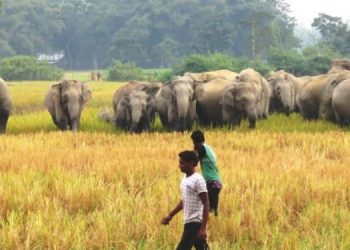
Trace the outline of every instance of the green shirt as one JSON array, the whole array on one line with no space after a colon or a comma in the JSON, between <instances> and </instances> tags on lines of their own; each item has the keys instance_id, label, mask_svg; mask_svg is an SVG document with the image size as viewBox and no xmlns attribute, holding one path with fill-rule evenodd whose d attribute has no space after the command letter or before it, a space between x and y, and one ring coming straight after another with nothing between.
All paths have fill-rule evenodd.
<instances>
[{"instance_id":1,"label":"green shirt","mask_svg":"<svg viewBox=\"0 0 350 250\"><path fill-rule=\"evenodd\" d=\"M202 173L203 176L206 181L213 180L220 181L220 178L217 166L216 159L216 155L215 153L209 145L205 144L203 144L204 147L206 152L205 156L200 160L200 164Z\"/></svg>"}]
</instances>

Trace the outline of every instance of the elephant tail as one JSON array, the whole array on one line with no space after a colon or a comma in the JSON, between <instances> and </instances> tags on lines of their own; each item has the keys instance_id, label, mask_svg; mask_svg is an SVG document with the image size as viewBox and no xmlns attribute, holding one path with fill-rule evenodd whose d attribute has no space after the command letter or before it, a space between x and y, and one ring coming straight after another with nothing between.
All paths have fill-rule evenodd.
<instances>
[{"instance_id":1,"label":"elephant tail","mask_svg":"<svg viewBox=\"0 0 350 250\"><path fill-rule=\"evenodd\" d=\"M109 110L111 109L105 108L101 110L100 110L98 114L99 119L100 119L109 123L113 124L114 125L115 123L115 119L116 121L113 111Z\"/></svg>"}]
</instances>

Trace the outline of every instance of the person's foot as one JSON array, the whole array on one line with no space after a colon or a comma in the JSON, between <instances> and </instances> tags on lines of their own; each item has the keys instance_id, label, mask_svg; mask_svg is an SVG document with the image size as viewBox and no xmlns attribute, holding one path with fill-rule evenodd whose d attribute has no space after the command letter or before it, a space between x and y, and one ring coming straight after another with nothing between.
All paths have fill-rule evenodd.
<instances>
[{"instance_id":1,"label":"person's foot","mask_svg":"<svg viewBox=\"0 0 350 250\"><path fill-rule=\"evenodd\" d=\"M218 216L218 211L214 211L214 216Z\"/></svg>"}]
</instances>

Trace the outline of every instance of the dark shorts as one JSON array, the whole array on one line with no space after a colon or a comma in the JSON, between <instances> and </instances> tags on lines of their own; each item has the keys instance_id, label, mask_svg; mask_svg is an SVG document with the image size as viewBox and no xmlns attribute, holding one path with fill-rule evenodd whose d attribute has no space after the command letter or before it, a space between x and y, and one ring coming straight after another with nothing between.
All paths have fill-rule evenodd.
<instances>
[{"instance_id":1,"label":"dark shorts","mask_svg":"<svg viewBox=\"0 0 350 250\"><path fill-rule=\"evenodd\" d=\"M198 233L200 229L201 223L199 222L190 222L192 223L187 223L184 225L184 229L181 240L179 244L176 249L179 250L191 250L193 246L194 246L196 250L207 250L209 249L208 245L206 241L198 237Z\"/></svg>"}]
</instances>

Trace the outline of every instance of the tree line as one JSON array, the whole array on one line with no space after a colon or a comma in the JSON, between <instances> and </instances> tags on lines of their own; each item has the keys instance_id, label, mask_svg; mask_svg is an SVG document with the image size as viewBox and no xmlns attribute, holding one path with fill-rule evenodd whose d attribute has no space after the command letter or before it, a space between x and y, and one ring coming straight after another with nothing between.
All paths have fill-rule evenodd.
<instances>
[{"instance_id":1,"label":"tree line","mask_svg":"<svg viewBox=\"0 0 350 250\"><path fill-rule=\"evenodd\" d=\"M61 66L67 69L90 69L107 68L115 59L125 63L133 63L141 67L170 67L179 62L182 57L195 53L200 54L221 53L249 60L268 60L271 50L296 51L300 48L300 43L294 34L295 20L290 14L288 4L283 0L142 0L106 0L102 1L86 0L58 0L54 1L38 0L4 0L1 7L0 22L0 58L21 55L35 56L40 53L51 54L61 50L65 55ZM322 35L321 46L346 57L349 53L350 32L347 25L339 18L323 14L316 17L313 25Z\"/></svg>"}]
</instances>

